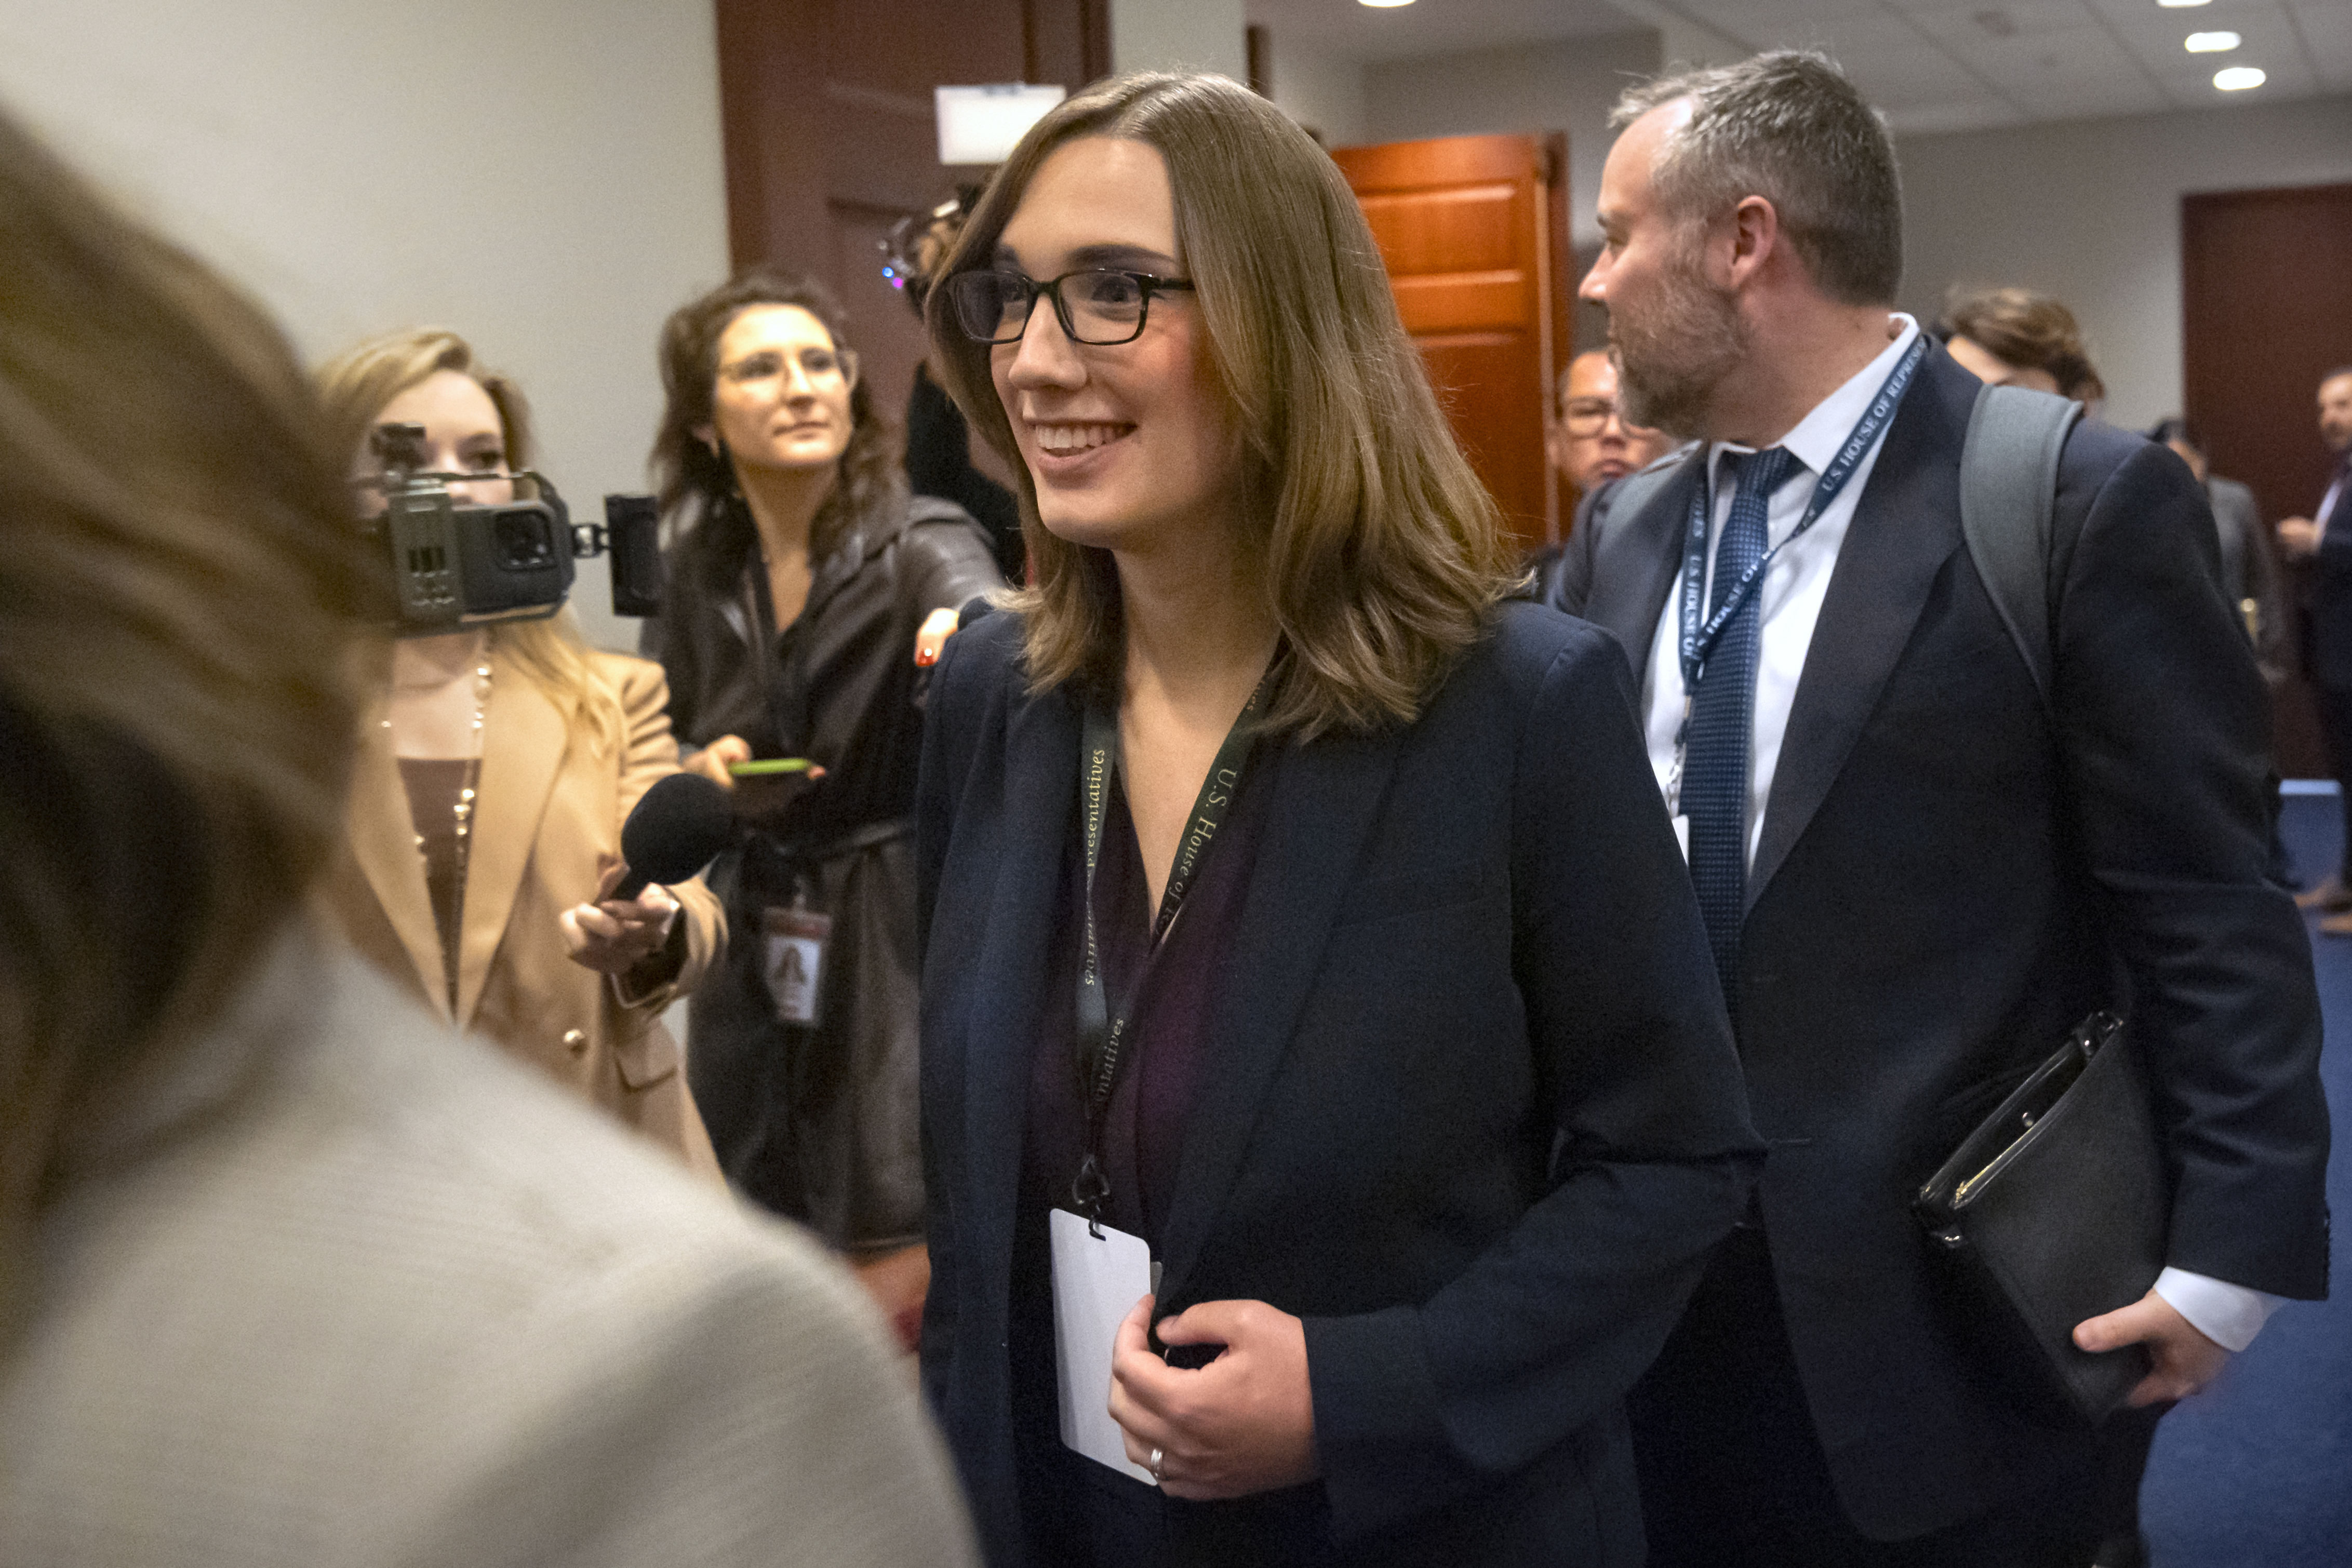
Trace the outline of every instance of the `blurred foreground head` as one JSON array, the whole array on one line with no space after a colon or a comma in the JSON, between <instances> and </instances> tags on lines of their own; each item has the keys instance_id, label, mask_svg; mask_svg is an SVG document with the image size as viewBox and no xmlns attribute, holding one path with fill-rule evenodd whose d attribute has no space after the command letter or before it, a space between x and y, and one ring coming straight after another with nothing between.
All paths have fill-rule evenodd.
<instances>
[{"instance_id":1,"label":"blurred foreground head","mask_svg":"<svg viewBox=\"0 0 2352 1568\"><path fill-rule=\"evenodd\" d=\"M2071 309L2053 297L2014 287L1951 292L1938 329L1954 359L1990 384L2015 384L2086 402L2104 397L2104 386L2091 362L2084 335Z\"/></svg>"},{"instance_id":2,"label":"blurred foreground head","mask_svg":"<svg viewBox=\"0 0 2352 1568\"><path fill-rule=\"evenodd\" d=\"M59 1122L145 1055L205 1020L299 899L338 821L353 716L345 635L373 593L339 475L349 455L330 452L308 383L276 329L252 307L185 254L112 210L15 122L0 114L0 1312L22 1261L17 1238L47 1170Z\"/></svg>"}]
</instances>

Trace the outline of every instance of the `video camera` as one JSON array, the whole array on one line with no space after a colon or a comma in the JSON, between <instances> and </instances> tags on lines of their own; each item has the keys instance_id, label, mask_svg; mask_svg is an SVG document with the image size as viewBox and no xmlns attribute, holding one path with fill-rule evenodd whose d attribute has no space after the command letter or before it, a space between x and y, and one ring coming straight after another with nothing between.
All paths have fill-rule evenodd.
<instances>
[{"instance_id":1,"label":"video camera","mask_svg":"<svg viewBox=\"0 0 2352 1568\"><path fill-rule=\"evenodd\" d=\"M563 500L544 476L527 469L513 474L517 486L529 486L531 497L492 506L457 505L447 486L480 480L484 476L430 471L422 467L423 426L386 423L369 436L382 473L358 484L382 492L386 506L380 516L365 520L385 543L397 588L399 636L434 635L496 622L548 617L562 605L575 580L574 559L609 554L614 612L636 617L659 613L662 587L656 503L648 495L608 495L604 525L572 524Z\"/></svg>"}]
</instances>

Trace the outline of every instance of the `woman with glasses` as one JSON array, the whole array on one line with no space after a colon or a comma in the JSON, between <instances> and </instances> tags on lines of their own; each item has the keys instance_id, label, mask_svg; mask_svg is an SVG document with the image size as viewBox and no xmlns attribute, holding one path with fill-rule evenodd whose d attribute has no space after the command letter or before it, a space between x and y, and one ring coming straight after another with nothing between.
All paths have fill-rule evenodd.
<instances>
[{"instance_id":1,"label":"woman with glasses","mask_svg":"<svg viewBox=\"0 0 2352 1568\"><path fill-rule=\"evenodd\" d=\"M929 618L1002 586L984 534L950 503L908 497L890 433L875 406L831 296L806 279L759 269L683 306L666 323L659 350L667 402L653 454L667 528L664 614L646 623L644 650L665 666L687 765L735 791L740 832L710 873L736 935L726 961L694 995L689 1018L690 1078L728 1176L757 1202L809 1226L848 1258L911 1345L928 1273L921 1243L922 1183L915 1111L917 1024L911 821L926 671L914 663L918 633ZM774 773L761 765L803 759L811 768Z\"/></svg>"},{"instance_id":2,"label":"woman with glasses","mask_svg":"<svg viewBox=\"0 0 2352 1568\"><path fill-rule=\"evenodd\" d=\"M697 984L726 939L717 902L698 879L622 902L606 898L620 877L619 827L646 789L678 768L661 672L646 662L591 649L568 607L551 617L393 641L387 684L362 728L342 842L323 884L324 902L353 946L444 1021L487 1036L716 1178L713 1151L683 1079L680 1048L661 1019L669 1003ZM529 465L528 408L512 381L478 367L470 345L454 333L432 329L389 334L352 348L320 370L320 392L342 450L353 454L362 511L383 510L370 433L384 423L419 425L425 470L475 477L449 486L458 505L500 505L517 498L516 472Z\"/></svg>"},{"instance_id":3,"label":"woman with glasses","mask_svg":"<svg viewBox=\"0 0 2352 1568\"><path fill-rule=\"evenodd\" d=\"M929 316L950 392L1018 470L1034 586L953 639L935 677L918 813L925 934L924 1122L934 1274L923 1338L924 1375L995 1563L1639 1563L1643 1547L1620 1398L1662 1343L1709 1249L1741 1212L1756 1151L1696 906L1637 736L1622 656L1591 628L1518 602L1497 513L1452 441L1353 196L1328 157L1269 103L1222 78L1145 75L1107 83L1060 104L1025 136L967 226Z\"/></svg>"}]
</instances>

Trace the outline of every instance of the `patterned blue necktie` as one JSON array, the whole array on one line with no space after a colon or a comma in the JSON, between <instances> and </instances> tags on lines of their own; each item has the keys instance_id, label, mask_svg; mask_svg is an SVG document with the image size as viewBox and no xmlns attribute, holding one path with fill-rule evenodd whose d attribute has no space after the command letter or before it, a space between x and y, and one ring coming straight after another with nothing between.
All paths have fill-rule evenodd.
<instances>
[{"instance_id":1,"label":"patterned blue necktie","mask_svg":"<svg viewBox=\"0 0 2352 1568\"><path fill-rule=\"evenodd\" d=\"M1760 581L1721 631L1706 657L1692 702L1680 802L1688 819L1689 865L1727 1003L1734 999L1734 977L1743 912L1754 689L1760 639ZM1745 573L1767 550L1769 501L1773 492L1802 465L1783 447L1750 455L1727 454L1721 459L1724 481L1738 474L1738 488L1717 549L1708 601L1710 620Z\"/></svg>"}]
</instances>

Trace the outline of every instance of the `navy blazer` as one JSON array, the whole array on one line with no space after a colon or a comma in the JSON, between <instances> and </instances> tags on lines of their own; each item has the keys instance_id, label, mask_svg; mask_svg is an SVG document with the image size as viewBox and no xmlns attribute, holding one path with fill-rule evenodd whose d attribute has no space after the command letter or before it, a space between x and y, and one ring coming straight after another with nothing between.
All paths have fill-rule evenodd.
<instances>
[{"instance_id":1,"label":"navy blazer","mask_svg":"<svg viewBox=\"0 0 2352 1568\"><path fill-rule=\"evenodd\" d=\"M1935 348L1892 423L1842 547L1790 714L1749 883L1733 1009L1758 1128L1771 1147L1759 1191L1792 1347L1842 1502L1864 1531L1887 1540L1926 1532L2014 1500L2084 1460L2085 1431L2038 1424L1970 1351L1908 1203L1964 1135L2096 1005L2126 1010L2150 1071L2176 1186L2168 1260L2184 1269L2291 1297L2325 1294L2326 1113L2316 1072L2322 1031L2306 936L2290 900L2267 883L2267 694L2233 614L2217 591L2215 525L2191 475L2168 450L2101 424L2078 425L2061 461L2053 538L2073 543L2054 572L2054 709L2046 709L1964 546L1958 506L1958 461L1979 382ZM1702 447L1650 504L1580 540L1564 606L1612 630L1637 667L1645 661L1680 562L1681 528L1706 462Z\"/></svg>"},{"instance_id":2,"label":"navy blazer","mask_svg":"<svg viewBox=\"0 0 2352 1568\"><path fill-rule=\"evenodd\" d=\"M1643 1552L1620 1398L1661 1344L1712 1247L1743 1209L1756 1150L1697 910L1638 737L1622 659L1592 628L1524 603L1506 607L1413 724L1370 736L1328 736L1294 749L1270 796L1184 1140L1164 1236L1162 1314L1210 1299L1257 1298L1304 1318L1332 1561L1639 1564ZM1040 1017L1069 999L1042 994L1077 782L1077 706L1065 690L1031 693L1021 669L1021 619L997 613L952 639L932 685L917 825L925 947L922 1103L933 1276L923 1333L925 1385L960 1466L992 1562L1023 1560L1007 1382L1007 1304L1025 1105ZM1170 1505L1174 1532L1222 1510L1226 1551L1249 1504Z\"/></svg>"},{"instance_id":3,"label":"navy blazer","mask_svg":"<svg viewBox=\"0 0 2352 1568\"><path fill-rule=\"evenodd\" d=\"M2306 580L2305 605L2308 635L2308 675L2315 684L2336 690L2352 690L2352 482L2347 482L2337 497L2330 515L2316 517L2323 529L2320 545Z\"/></svg>"}]
</instances>

